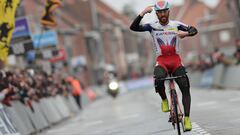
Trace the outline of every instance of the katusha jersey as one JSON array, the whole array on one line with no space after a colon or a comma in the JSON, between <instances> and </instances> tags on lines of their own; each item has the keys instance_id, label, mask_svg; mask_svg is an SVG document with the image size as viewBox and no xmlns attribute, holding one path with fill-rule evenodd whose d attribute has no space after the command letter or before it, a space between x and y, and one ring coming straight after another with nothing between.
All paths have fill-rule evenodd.
<instances>
[{"instance_id":1,"label":"katusha jersey","mask_svg":"<svg viewBox=\"0 0 240 135\"><path fill-rule=\"evenodd\" d=\"M176 21L170 20L168 24L166 25L161 25L159 21L153 22L155 23L146 24L142 27L143 29L143 31L149 31L151 34L153 38L154 44L154 49L157 57L163 55L168 55L179 54L180 49L179 44L179 39L177 35L177 34L179 30L184 31L188 31L188 25L185 24L178 21Z\"/></svg>"}]
</instances>

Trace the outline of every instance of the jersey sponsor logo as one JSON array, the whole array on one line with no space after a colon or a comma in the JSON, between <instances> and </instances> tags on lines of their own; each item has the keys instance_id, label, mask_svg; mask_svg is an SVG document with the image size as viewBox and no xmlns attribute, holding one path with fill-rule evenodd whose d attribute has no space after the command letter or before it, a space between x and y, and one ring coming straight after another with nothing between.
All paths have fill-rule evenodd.
<instances>
[{"instance_id":1,"label":"jersey sponsor logo","mask_svg":"<svg viewBox=\"0 0 240 135\"><path fill-rule=\"evenodd\" d=\"M170 35L176 35L178 33L174 32L171 32L167 31L169 32L164 32L158 33L160 32L156 33L155 32L155 36Z\"/></svg>"},{"instance_id":2,"label":"jersey sponsor logo","mask_svg":"<svg viewBox=\"0 0 240 135\"><path fill-rule=\"evenodd\" d=\"M168 28L168 30L174 31L178 31L178 29L176 28Z\"/></svg>"}]
</instances>

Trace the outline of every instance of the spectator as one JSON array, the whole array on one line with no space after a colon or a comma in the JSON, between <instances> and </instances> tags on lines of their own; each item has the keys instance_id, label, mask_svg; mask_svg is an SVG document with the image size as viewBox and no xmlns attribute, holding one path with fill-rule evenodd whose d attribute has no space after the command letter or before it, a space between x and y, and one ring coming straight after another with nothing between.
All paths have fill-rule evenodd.
<instances>
[{"instance_id":1,"label":"spectator","mask_svg":"<svg viewBox=\"0 0 240 135\"><path fill-rule=\"evenodd\" d=\"M239 38L236 42L236 50L234 54L234 58L236 59L236 65L239 65L240 63L240 40Z\"/></svg>"},{"instance_id":2,"label":"spectator","mask_svg":"<svg viewBox=\"0 0 240 135\"><path fill-rule=\"evenodd\" d=\"M21 70L21 71L16 69L14 72L9 72L11 71L6 72L2 70L0 70L0 102L5 105L10 106L11 106L11 101L15 100L19 100L20 102L28 107L34 112L34 109L32 105L32 101L34 101L39 102L41 98L52 97L56 96L57 95L63 95L64 97L68 97L69 93L72 92L72 94L76 101L76 102L81 110L82 108L81 99L81 95L83 88L82 89L82 84L78 79L70 77L66 79L61 78L62 74L52 73L54 74L48 75L41 71L36 70L33 72L29 72L29 70ZM94 94L89 88L86 88L88 96L90 97L90 100L94 100L96 98Z\"/></svg>"},{"instance_id":3,"label":"spectator","mask_svg":"<svg viewBox=\"0 0 240 135\"><path fill-rule=\"evenodd\" d=\"M3 80L4 76L2 72L0 72L0 101L3 101L4 100L6 95L8 94L9 90L7 86L6 85Z\"/></svg>"},{"instance_id":4,"label":"spectator","mask_svg":"<svg viewBox=\"0 0 240 135\"><path fill-rule=\"evenodd\" d=\"M11 98L14 93L13 89L14 91L14 89L15 88L11 87L6 78L5 72L4 74L1 70L0 75L0 101L4 104L8 106L11 106L10 102L11 100Z\"/></svg>"},{"instance_id":5,"label":"spectator","mask_svg":"<svg viewBox=\"0 0 240 135\"><path fill-rule=\"evenodd\" d=\"M74 96L75 100L78 105L80 109L82 109L81 98L82 88L79 80L77 80L77 79L70 76L66 78L66 81L70 83L72 87L72 95Z\"/></svg>"},{"instance_id":6,"label":"spectator","mask_svg":"<svg viewBox=\"0 0 240 135\"><path fill-rule=\"evenodd\" d=\"M214 51L211 56L212 56L212 61L213 65L215 65L221 63L222 59L223 61L224 54L220 52L219 48L215 48Z\"/></svg>"},{"instance_id":7,"label":"spectator","mask_svg":"<svg viewBox=\"0 0 240 135\"><path fill-rule=\"evenodd\" d=\"M219 48L216 48L214 52L212 54L213 65L220 64L220 63L225 65L229 65L233 64L232 60L231 60L225 56L222 52L220 52Z\"/></svg>"}]
</instances>

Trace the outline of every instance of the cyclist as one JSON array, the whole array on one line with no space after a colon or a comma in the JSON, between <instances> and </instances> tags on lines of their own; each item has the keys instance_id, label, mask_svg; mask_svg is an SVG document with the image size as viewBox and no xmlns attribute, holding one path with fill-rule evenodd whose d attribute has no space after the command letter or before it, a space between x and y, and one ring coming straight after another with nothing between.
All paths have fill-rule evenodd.
<instances>
[{"instance_id":1,"label":"cyclist","mask_svg":"<svg viewBox=\"0 0 240 135\"><path fill-rule=\"evenodd\" d=\"M172 74L174 76L186 76L181 78L175 79L181 91L183 96L182 101L184 108L184 126L187 132L192 130L192 125L189 117L190 115L191 97L190 92L190 88L188 76L186 74L185 68L182 63L179 54L179 38L183 38L196 35L198 32L196 28L192 26L187 25L178 21L169 20L170 7L170 3L165 0L161 0L154 5L155 6L150 6L146 8L141 12L133 22L130 27L131 30L138 32L142 32L146 31L150 32L153 38L154 42L154 49L156 53L156 65L154 71L154 78L165 78L168 74ZM162 112L169 112L169 108L168 101L165 91L164 81L160 81L159 79L155 79L155 89L157 93L161 96L162 100ZM159 20L157 21L143 25L140 25L140 23L145 14L150 13L154 9Z\"/></svg>"}]
</instances>

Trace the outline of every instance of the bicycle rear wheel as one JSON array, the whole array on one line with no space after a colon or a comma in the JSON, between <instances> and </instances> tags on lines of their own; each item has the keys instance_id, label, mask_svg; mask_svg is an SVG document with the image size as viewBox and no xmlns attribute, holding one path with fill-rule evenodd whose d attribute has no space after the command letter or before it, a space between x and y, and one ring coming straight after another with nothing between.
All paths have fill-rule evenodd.
<instances>
[{"instance_id":1,"label":"bicycle rear wheel","mask_svg":"<svg viewBox=\"0 0 240 135\"><path fill-rule=\"evenodd\" d=\"M173 98L174 106L173 104L174 108L175 116L174 116L176 120L177 129L178 133L178 135L181 135L180 125L178 113L178 107L177 103L178 105L177 99L177 95L176 90L171 91L173 92Z\"/></svg>"}]
</instances>

